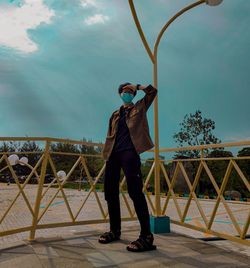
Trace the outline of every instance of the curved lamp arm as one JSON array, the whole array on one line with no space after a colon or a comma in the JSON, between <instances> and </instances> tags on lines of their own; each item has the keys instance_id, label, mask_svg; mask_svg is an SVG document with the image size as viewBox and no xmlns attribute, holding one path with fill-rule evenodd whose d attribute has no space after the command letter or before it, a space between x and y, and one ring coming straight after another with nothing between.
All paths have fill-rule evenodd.
<instances>
[{"instance_id":1,"label":"curved lamp arm","mask_svg":"<svg viewBox=\"0 0 250 268\"><path fill-rule=\"evenodd\" d=\"M136 26L141 38L145 48L152 62L154 63L155 61L153 54L148 44L142 29L137 15L136 10L134 6L133 0L128 0L129 2L130 8L135 22Z\"/></svg>"},{"instance_id":2,"label":"curved lamp arm","mask_svg":"<svg viewBox=\"0 0 250 268\"><path fill-rule=\"evenodd\" d=\"M191 9L204 3L206 3L206 0L201 0L199 1L194 3L184 8L174 15L163 27L159 33L159 34L155 43L154 47L154 51L153 55L155 60L157 56L158 47L161 39L164 33L170 25L173 22L180 16L184 13Z\"/></svg>"},{"instance_id":3,"label":"curved lamp arm","mask_svg":"<svg viewBox=\"0 0 250 268\"><path fill-rule=\"evenodd\" d=\"M171 23L184 13L189 10L204 3L205 3L210 6L216 6L222 3L223 0L200 0L184 8L171 18L163 27L159 33L156 41L154 47L154 52L152 53L144 34L140 23L137 14L134 4L133 0L128 0L129 2L130 8L138 31L144 46L153 64L156 62L157 53L159 44L162 37L167 28L169 27Z\"/></svg>"}]
</instances>

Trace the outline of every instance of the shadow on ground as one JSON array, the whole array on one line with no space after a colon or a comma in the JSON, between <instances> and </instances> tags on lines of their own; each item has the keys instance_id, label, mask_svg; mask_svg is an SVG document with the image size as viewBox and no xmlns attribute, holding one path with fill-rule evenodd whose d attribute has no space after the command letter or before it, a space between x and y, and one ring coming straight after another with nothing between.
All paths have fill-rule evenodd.
<instances>
[{"instance_id":1,"label":"shadow on ground","mask_svg":"<svg viewBox=\"0 0 250 268\"><path fill-rule=\"evenodd\" d=\"M82 267L86 268L91 267L127 267L146 268L151 267L155 268L160 267L178 267L182 268L195 267L209 268L214 267L223 267L227 268L232 267L250 267L250 258L239 253L223 249L218 247L196 239L174 233L159 235L155 235L155 244L158 246L156 251L140 253L134 253L126 251L126 246L131 240L135 240L138 234L138 230L128 230L122 233L122 240L105 245L98 243L98 237L101 231L96 231L76 233L75 235L44 238L38 238L35 242L21 241L12 245L8 245L0 250L0 267L5 268L9 267L14 268L19 267L23 268L60 267Z\"/></svg>"}]
</instances>

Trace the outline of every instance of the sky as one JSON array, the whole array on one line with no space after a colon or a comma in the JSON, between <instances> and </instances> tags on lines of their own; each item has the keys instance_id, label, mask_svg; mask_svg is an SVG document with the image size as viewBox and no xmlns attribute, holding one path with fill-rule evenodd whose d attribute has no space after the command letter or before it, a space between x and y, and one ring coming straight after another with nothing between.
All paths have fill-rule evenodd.
<instances>
[{"instance_id":1,"label":"sky","mask_svg":"<svg viewBox=\"0 0 250 268\"><path fill-rule=\"evenodd\" d=\"M0 136L45 136L80 140L84 137L96 142L105 142L109 118L112 112L120 107L122 102L117 92L118 85L125 82L138 83L145 85L153 84L153 69L152 64L142 44L133 21L127 0L0 0ZM172 136L180 129L179 124L187 113L193 113L200 108L205 117L213 119L216 124L215 135L224 142L250 139L250 114L249 110L250 88L250 63L249 58L250 36L250 0L224 0L220 6L211 7L204 4L183 15L171 25L163 37L159 47L158 58L159 135L161 147L177 147ZM134 0L139 18L150 46L153 47L157 34L169 18L192 1L183 0L142 0ZM154 137L153 104L147 112L152 140ZM139 91L134 102L143 97L144 93Z\"/></svg>"}]
</instances>

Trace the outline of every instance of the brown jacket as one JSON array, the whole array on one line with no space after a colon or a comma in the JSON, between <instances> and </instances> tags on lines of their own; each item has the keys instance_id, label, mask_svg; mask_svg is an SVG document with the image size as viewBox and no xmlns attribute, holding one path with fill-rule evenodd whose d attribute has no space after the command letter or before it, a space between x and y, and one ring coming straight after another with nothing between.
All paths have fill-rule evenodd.
<instances>
[{"instance_id":1,"label":"brown jacket","mask_svg":"<svg viewBox=\"0 0 250 268\"><path fill-rule=\"evenodd\" d=\"M134 104L133 103L128 107L129 111L126 120L127 125L130 133L131 139L137 152L139 154L152 148L154 145L150 137L148 123L146 113L148 109L152 103L157 93L157 89L150 85L142 90L146 93L143 98L139 100ZM120 108L112 114L109 120L109 125L105 144L102 153L104 160L108 160L113 148L115 142L115 138L120 114L119 115Z\"/></svg>"}]
</instances>

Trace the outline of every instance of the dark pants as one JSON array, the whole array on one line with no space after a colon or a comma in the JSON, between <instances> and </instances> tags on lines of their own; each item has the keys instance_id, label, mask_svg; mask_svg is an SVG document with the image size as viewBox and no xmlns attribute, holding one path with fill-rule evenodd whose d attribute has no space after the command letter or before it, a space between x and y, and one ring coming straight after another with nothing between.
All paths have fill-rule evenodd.
<instances>
[{"instance_id":1,"label":"dark pants","mask_svg":"<svg viewBox=\"0 0 250 268\"><path fill-rule=\"evenodd\" d=\"M138 219L140 223L141 229L141 234L144 235L150 234L150 230L149 213L146 200L143 191L142 193L143 184L141 170L141 164L140 157L137 152L133 149L119 152L112 153L106 163L105 175L104 184L105 200L107 201L110 220L110 230L116 231L117 230L121 230L121 214L120 209L119 190L120 172L122 167L124 173L126 177L127 185L129 195L133 202Z\"/></svg>"}]
</instances>

